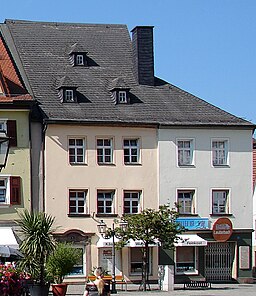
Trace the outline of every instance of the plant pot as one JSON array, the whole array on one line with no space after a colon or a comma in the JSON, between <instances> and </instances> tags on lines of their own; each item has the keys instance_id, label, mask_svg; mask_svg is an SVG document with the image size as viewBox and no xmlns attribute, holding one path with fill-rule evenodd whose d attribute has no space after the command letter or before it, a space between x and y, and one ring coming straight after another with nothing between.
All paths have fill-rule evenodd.
<instances>
[{"instance_id":1,"label":"plant pot","mask_svg":"<svg viewBox=\"0 0 256 296\"><path fill-rule=\"evenodd\" d=\"M52 290L53 296L65 296L67 291L67 285L66 283L63 283L59 284L52 284Z\"/></svg>"},{"instance_id":2,"label":"plant pot","mask_svg":"<svg viewBox=\"0 0 256 296\"><path fill-rule=\"evenodd\" d=\"M49 284L39 284L35 283L29 286L29 291L31 296L48 296L49 290Z\"/></svg>"}]
</instances>

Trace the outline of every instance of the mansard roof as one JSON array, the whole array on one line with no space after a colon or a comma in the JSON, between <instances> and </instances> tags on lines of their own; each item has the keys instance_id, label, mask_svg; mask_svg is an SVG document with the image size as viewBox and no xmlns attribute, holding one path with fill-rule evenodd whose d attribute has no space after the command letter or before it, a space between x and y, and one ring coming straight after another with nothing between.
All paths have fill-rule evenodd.
<instances>
[{"instance_id":1,"label":"mansard roof","mask_svg":"<svg viewBox=\"0 0 256 296\"><path fill-rule=\"evenodd\" d=\"M49 121L62 121L111 123L112 124L118 123L142 125L193 126L242 126L253 128L253 124L220 109L193 95L167 82L155 77L155 82L153 86L147 85L140 85L136 80L133 71L133 59L132 42L127 27L122 25L88 24L34 22L14 20L7 20L1 26L6 41L13 55L18 66L22 67L21 74L26 84L31 88L31 92L38 101L43 112ZM69 76L77 87L77 91L81 97L86 98L73 104L63 104L59 99L56 89L56 82L58 77ZM74 67L68 62L70 50L74 44L78 44L80 49L85 49L90 53L90 57L96 64L86 67ZM124 85L130 88L131 104L114 104L109 85L114 84L120 85L120 76L125 78Z\"/></svg>"}]
</instances>

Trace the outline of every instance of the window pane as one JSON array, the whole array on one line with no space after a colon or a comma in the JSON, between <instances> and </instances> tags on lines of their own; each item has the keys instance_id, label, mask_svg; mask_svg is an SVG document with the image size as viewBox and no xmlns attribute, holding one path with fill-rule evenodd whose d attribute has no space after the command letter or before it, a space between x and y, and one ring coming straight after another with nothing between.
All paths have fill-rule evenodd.
<instances>
[{"instance_id":1,"label":"window pane","mask_svg":"<svg viewBox=\"0 0 256 296\"><path fill-rule=\"evenodd\" d=\"M194 272L196 271L195 260L195 247L177 247L176 250L176 271L179 272Z\"/></svg>"}]
</instances>

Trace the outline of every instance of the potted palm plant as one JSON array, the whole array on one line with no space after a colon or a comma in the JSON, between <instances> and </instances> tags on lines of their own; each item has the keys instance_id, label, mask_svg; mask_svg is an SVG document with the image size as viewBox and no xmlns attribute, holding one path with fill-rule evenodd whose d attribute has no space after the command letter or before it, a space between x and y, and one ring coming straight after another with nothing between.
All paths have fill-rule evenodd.
<instances>
[{"instance_id":1,"label":"potted palm plant","mask_svg":"<svg viewBox=\"0 0 256 296\"><path fill-rule=\"evenodd\" d=\"M20 219L15 222L20 226L20 230L22 235L22 241L19 248L22 253L24 257L19 262L19 266L29 274L30 274L32 282L29 287L31 296L47 296L49 291L49 284L47 280L46 267L46 263L47 259L51 253L55 250L56 243L52 235L53 227L54 222L55 218L45 213L41 212L31 212L27 210L18 213Z\"/></svg>"},{"instance_id":2,"label":"potted palm plant","mask_svg":"<svg viewBox=\"0 0 256 296\"><path fill-rule=\"evenodd\" d=\"M70 243L58 242L55 251L49 256L47 260L46 265L47 272L50 277L54 283L52 285L52 291L54 296L62 296L66 295L67 288L67 284L63 283L64 277L70 273L75 265L77 264L80 257L80 253L78 249L73 248Z\"/></svg>"}]
</instances>

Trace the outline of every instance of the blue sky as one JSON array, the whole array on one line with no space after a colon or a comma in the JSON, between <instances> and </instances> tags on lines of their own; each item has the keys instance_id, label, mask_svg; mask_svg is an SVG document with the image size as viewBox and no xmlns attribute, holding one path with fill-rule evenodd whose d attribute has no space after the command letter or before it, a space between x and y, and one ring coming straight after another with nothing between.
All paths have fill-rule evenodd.
<instances>
[{"instance_id":1,"label":"blue sky","mask_svg":"<svg viewBox=\"0 0 256 296\"><path fill-rule=\"evenodd\" d=\"M233 114L256 123L256 0L250 0L113 0L31 0L1 0L0 23L7 19L20 19L40 21L54 21L92 23L113 23L126 24L130 31L137 25L154 25L155 75Z\"/></svg>"}]
</instances>

